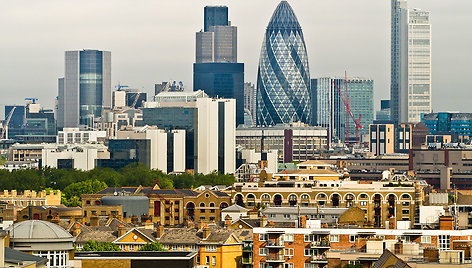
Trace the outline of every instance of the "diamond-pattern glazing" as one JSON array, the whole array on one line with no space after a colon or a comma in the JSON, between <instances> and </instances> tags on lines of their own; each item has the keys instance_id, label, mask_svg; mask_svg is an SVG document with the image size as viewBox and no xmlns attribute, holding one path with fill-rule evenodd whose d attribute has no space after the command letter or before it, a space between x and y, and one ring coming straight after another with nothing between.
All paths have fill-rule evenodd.
<instances>
[{"instance_id":1,"label":"diamond-pattern glazing","mask_svg":"<svg viewBox=\"0 0 472 268\"><path fill-rule=\"evenodd\" d=\"M261 51L258 71L257 92L257 105L256 112L258 125L275 125L281 123L287 123L300 121L306 123L310 123L311 113L310 86L310 79L307 54L302 31L298 21L291 7L286 1L282 1L278 6L274 12L266 30Z\"/></svg>"}]
</instances>

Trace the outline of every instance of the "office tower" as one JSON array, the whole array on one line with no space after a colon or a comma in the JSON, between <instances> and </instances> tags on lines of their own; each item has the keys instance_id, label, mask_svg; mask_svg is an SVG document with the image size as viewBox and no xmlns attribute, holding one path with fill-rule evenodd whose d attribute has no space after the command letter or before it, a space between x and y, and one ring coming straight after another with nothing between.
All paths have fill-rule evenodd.
<instances>
[{"instance_id":1,"label":"office tower","mask_svg":"<svg viewBox=\"0 0 472 268\"><path fill-rule=\"evenodd\" d=\"M228 7L224 6L206 6L204 9L204 32L208 32L212 26L227 26L229 25L228 16Z\"/></svg>"},{"instance_id":2,"label":"office tower","mask_svg":"<svg viewBox=\"0 0 472 268\"><path fill-rule=\"evenodd\" d=\"M58 110L58 128L71 127L77 127L81 124L89 127L93 127L94 119L101 117L103 108L110 108L112 103L111 76L111 52L107 51L91 50L83 50L79 51L65 51L65 77L59 79Z\"/></svg>"},{"instance_id":3,"label":"office tower","mask_svg":"<svg viewBox=\"0 0 472 268\"><path fill-rule=\"evenodd\" d=\"M234 99L223 99L211 98L201 90L191 92L163 92L157 95L154 102L147 102L143 111L143 123L147 125L154 125L162 129L167 130L180 129L185 130L185 169L192 170L196 173L200 173L207 174L216 170L222 173L234 173L236 160L235 159L236 152L235 147L236 104Z\"/></svg>"},{"instance_id":4,"label":"office tower","mask_svg":"<svg viewBox=\"0 0 472 268\"><path fill-rule=\"evenodd\" d=\"M215 97L232 98L236 99L236 124L244 124L244 63L237 63L237 27L231 25L228 19L228 8L220 6L215 7L211 6L205 8L204 31L196 32L196 60L194 66L194 82L193 86L194 90L202 90L211 97Z\"/></svg>"},{"instance_id":5,"label":"office tower","mask_svg":"<svg viewBox=\"0 0 472 268\"><path fill-rule=\"evenodd\" d=\"M245 114L247 114L251 123L251 125L255 125L256 119L255 114L256 116L256 89L255 85L249 82L245 82L247 83L244 83L244 106ZM246 121L245 124L247 125Z\"/></svg>"},{"instance_id":6,"label":"office tower","mask_svg":"<svg viewBox=\"0 0 472 268\"><path fill-rule=\"evenodd\" d=\"M390 100L381 100L381 104L380 111L379 109L376 113L376 120L379 121L389 121L391 117L390 116L391 111L390 104Z\"/></svg>"},{"instance_id":7,"label":"office tower","mask_svg":"<svg viewBox=\"0 0 472 268\"><path fill-rule=\"evenodd\" d=\"M429 21L429 12L418 10L419 9L408 10L406 0L392 0L391 31L391 118L395 123L408 122L419 122L421 118L421 114L431 112L431 25Z\"/></svg>"},{"instance_id":8,"label":"office tower","mask_svg":"<svg viewBox=\"0 0 472 268\"><path fill-rule=\"evenodd\" d=\"M374 81L370 79L358 78L347 78L348 95L349 99L350 109L356 119L359 119L359 116L362 115L360 123L364 128L359 129L359 137L368 134L369 132L368 126L373 123L374 119L374 107L373 103L374 93ZM350 117L349 124L349 138L351 142L355 141L356 135L356 125L354 121ZM343 86L339 87L345 90L345 83L343 88Z\"/></svg>"},{"instance_id":9,"label":"office tower","mask_svg":"<svg viewBox=\"0 0 472 268\"><path fill-rule=\"evenodd\" d=\"M257 84L257 125L275 125L281 123L287 123L300 121L306 123L310 123L312 115L311 109L310 84L310 78L307 53L302 30L293 10L287 1L281 1L274 12L266 30L260 56Z\"/></svg>"},{"instance_id":10,"label":"office tower","mask_svg":"<svg viewBox=\"0 0 472 268\"><path fill-rule=\"evenodd\" d=\"M346 108L340 97L335 85L336 84L342 92L345 92L345 79L324 77L325 78L320 78L312 79L311 87L312 91L312 104L313 116L312 121L314 125L328 128L329 140L332 142L340 141L344 143L346 134Z\"/></svg>"},{"instance_id":11,"label":"office tower","mask_svg":"<svg viewBox=\"0 0 472 268\"><path fill-rule=\"evenodd\" d=\"M390 154L394 153L395 137L395 126L392 124L370 124L369 127L369 150L374 156L378 156L386 154Z\"/></svg>"},{"instance_id":12,"label":"office tower","mask_svg":"<svg viewBox=\"0 0 472 268\"><path fill-rule=\"evenodd\" d=\"M15 108L8 126L8 136L10 139L14 139L18 141L25 141L27 140L32 141L30 136L35 136L37 141L42 140L44 137L39 136L52 136L56 135L56 122L53 110L42 109L39 103L33 102L26 104L28 105L5 106L5 113L7 117L15 106Z\"/></svg>"},{"instance_id":13,"label":"office tower","mask_svg":"<svg viewBox=\"0 0 472 268\"><path fill-rule=\"evenodd\" d=\"M211 97L219 97L229 99L236 99L236 124L244 124L244 63L204 63L202 64L194 64L194 89L197 90L201 89L202 90Z\"/></svg>"}]
</instances>

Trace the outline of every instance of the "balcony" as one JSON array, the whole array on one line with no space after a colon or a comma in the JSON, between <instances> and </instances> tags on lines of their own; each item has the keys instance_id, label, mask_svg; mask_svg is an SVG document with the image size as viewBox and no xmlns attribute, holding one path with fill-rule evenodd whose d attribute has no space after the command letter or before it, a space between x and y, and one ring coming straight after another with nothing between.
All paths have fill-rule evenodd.
<instances>
[{"instance_id":1,"label":"balcony","mask_svg":"<svg viewBox=\"0 0 472 268\"><path fill-rule=\"evenodd\" d=\"M242 258L242 264L252 264L253 263L253 259L251 258Z\"/></svg>"},{"instance_id":2,"label":"balcony","mask_svg":"<svg viewBox=\"0 0 472 268\"><path fill-rule=\"evenodd\" d=\"M311 242L311 248L330 248L330 242L328 241L315 241Z\"/></svg>"},{"instance_id":3,"label":"balcony","mask_svg":"<svg viewBox=\"0 0 472 268\"><path fill-rule=\"evenodd\" d=\"M282 263L285 262L285 258L283 254L268 254L266 257L266 262L278 262Z\"/></svg>"},{"instance_id":4,"label":"balcony","mask_svg":"<svg viewBox=\"0 0 472 268\"><path fill-rule=\"evenodd\" d=\"M327 263L327 259L325 255L312 255L311 258L311 262L314 263Z\"/></svg>"},{"instance_id":5,"label":"balcony","mask_svg":"<svg viewBox=\"0 0 472 268\"><path fill-rule=\"evenodd\" d=\"M284 241L280 240L276 239L278 240L267 240L266 247L267 248L283 248L284 246Z\"/></svg>"}]
</instances>

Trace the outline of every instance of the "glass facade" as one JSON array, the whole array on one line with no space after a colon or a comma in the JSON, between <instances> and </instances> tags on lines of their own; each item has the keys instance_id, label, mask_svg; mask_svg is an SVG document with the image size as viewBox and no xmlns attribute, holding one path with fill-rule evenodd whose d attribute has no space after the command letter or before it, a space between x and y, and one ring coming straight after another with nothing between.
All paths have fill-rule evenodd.
<instances>
[{"instance_id":1,"label":"glass facade","mask_svg":"<svg viewBox=\"0 0 472 268\"><path fill-rule=\"evenodd\" d=\"M185 169L195 169L197 158L196 153L198 148L197 137L198 128L197 130L197 108L168 107L164 107L162 108L143 108L143 123L149 125L154 125L161 129L171 130L172 129L182 129L186 131L186 149L185 147L186 155Z\"/></svg>"},{"instance_id":2,"label":"glass facade","mask_svg":"<svg viewBox=\"0 0 472 268\"><path fill-rule=\"evenodd\" d=\"M275 125L279 123L287 123L300 121L306 123L310 123L312 114L311 108L310 87L310 78L306 48L301 27L291 7L286 1L282 1L277 7L273 14L266 30L264 40L262 46L258 71L257 88L257 125Z\"/></svg>"},{"instance_id":3,"label":"glass facade","mask_svg":"<svg viewBox=\"0 0 472 268\"><path fill-rule=\"evenodd\" d=\"M227 98L236 99L236 119L237 125L244 124L244 63L196 63L194 66L194 91L201 89L209 96L214 97Z\"/></svg>"},{"instance_id":4,"label":"glass facade","mask_svg":"<svg viewBox=\"0 0 472 268\"><path fill-rule=\"evenodd\" d=\"M103 87L102 85L103 81L102 79L103 75L102 51L92 50L80 51L80 99L80 124L87 125L91 125L93 118L101 116L102 105Z\"/></svg>"},{"instance_id":5,"label":"glass facade","mask_svg":"<svg viewBox=\"0 0 472 268\"><path fill-rule=\"evenodd\" d=\"M205 32L209 31L210 27L215 26L228 26L228 7L224 6L206 6L204 9L204 30Z\"/></svg>"},{"instance_id":6,"label":"glass facade","mask_svg":"<svg viewBox=\"0 0 472 268\"><path fill-rule=\"evenodd\" d=\"M456 133L461 136L472 137L472 113L457 113L442 112L438 113L422 114L422 120L429 129L429 132L432 136L439 133L452 132Z\"/></svg>"}]
</instances>

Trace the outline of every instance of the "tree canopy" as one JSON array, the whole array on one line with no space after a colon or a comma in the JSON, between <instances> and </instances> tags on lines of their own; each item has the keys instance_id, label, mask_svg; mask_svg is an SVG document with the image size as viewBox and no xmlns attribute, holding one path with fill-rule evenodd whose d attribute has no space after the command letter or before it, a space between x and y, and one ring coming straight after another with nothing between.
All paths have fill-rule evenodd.
<instances>
[{"instance_id":1,"label":"tree canopy","mask_svg":"<svg viewBox=\"0 0 472 268\"><path fill-rule=\"evenodd\" d=\"M110 242L100 242L89 240L84 245L81 251L89 252L90 251L121 251L120 247L117 245Z\"/></svg>"},{"instance_id":2,"label":"tree canopy","mask_svg":"<svg viewBox=\"0 0 472 268\"><path fill-rule=\"evenodd\" d=\"M234 181L233 175L221 174L215 172L207 175L199 174L192 175L187 173L175 175L169 175L157 170L149 169L145 164L131 164L117 171L109 168L98 168L88 171L84 171L73 169L68 170L51 168L31 169L15 170L11 172L7 170L0 170L0 189L9 190L16 190L20 192L27 190L32 190L39 191L47 189L61 190L63 196L62 201L65 206L80 206L80 198L81 194L95 193L106 187L136 187L140 185L147 187L152 187L157 179L158 185L161 189L192 189L202 185L231 185Z\"/></svg>"},{"instance_id":3,"label":"tree canopy","mask_svg":"<svg viewBox=\"0 0 472 268\"><path fill-rule=\"evenodd\" d=\"M158 242L150 242L152 243L148 243L140 248L138 251L168 251Z\"/></svg>"}]
</instances>

